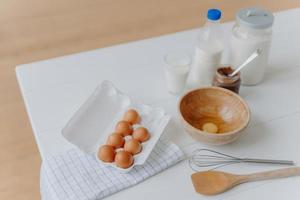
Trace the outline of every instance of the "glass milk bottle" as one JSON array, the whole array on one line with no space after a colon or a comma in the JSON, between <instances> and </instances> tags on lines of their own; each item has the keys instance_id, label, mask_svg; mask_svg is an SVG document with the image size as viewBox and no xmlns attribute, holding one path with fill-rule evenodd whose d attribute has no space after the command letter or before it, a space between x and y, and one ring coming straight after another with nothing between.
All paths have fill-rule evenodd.
<instances>
[{"instance_id":1,"label":"glass milk bottle","mask_svg":"<svg viewBox=\"0 0 300 200\"><path fill-rule=\"evenodd\" d=\"M247 8L239 10L236 16L236 22L233 28L230 40L229 55L230 62L235 69L237 67L246 60L248 56L252 54L256 49L261 49L262 51L261 55L254 60L241 70L241 79L243 85L255 85L262 81L268 62L268 58L269 54L272 35L272 26L274 19L273 15L270 12L260 8Z\"/></svg>"},{"instance_id":2,"label":"glass milk bottle","mask_svg":"<svg viewBox=\"0 0 300 200\"><path fill-rule=\"evenodd\" d=\"M190 82L192 87L206 86L211 85L216 69L219 67L221 59L223 48L221 37L222 36L221 31L220 25L221 11L217 9L210 9L207 13L207 18L206 22L204 26L200 31L198 42L195 48L194 56L190 74Z\"/></svg>"}]
</instances>

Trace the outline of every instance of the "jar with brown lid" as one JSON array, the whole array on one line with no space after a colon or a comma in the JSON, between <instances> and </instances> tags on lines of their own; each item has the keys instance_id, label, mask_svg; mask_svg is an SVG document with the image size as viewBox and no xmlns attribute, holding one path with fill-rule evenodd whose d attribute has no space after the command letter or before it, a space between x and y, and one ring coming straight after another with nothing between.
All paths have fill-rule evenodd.
<instances>
[{"instance_id":1,"label":"jar with brown lid","mask_svg":"<svg viewBox=\"0 0 300 200\"><path fill-rule=\"evenodd\" d=\"M215 74L212 85L215 86L224 88L232 91L238 94L241 82L240 76L240 72L235 75L232 77L228 76L234 71L229 65L228 67L224 67L218 68Z\"/></svg>"}]
</instances>

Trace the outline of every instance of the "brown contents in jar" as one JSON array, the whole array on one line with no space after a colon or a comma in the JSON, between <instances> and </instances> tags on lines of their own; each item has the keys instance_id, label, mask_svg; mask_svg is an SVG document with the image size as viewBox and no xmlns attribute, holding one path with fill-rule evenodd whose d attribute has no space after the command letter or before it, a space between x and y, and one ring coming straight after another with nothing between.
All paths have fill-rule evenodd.
<instances>
[{"instance_id":1,"label":"brown contents in jar","mask_svg":"<svg viewBox=\"0 0 300 200\"><path fill-rule=\"evenodd\" d=\"M229 65L228 67L224 67L218 68L214 77L213 82L213 86L221 87L232 91L238 94L239 92L240 85L241 81L240 77L240 73L238 73L235 75L231 77L232 76L228 76L234 71Z\"/></svg>"},{"instance_id":2,"label":"brown contents in jar","mask_svg":"<svg viewBox=\"0 0 300 200\"><path fill-rule=\"evenodd\" d=\"M233 73L234 70L230 67L224 67L222 68L218 68L217 72L218 70L218 74L219 73L224 76L228 76L227 77L232 73Z\"/></svg>"}]
</instances>

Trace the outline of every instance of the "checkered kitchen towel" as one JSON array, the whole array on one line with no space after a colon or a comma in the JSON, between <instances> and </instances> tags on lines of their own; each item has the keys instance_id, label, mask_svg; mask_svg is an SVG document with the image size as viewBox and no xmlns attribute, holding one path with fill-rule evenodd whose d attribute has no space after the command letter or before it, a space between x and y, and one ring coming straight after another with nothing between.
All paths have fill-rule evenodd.
<instances>
[{"instance_id":1,"label":"checkered kitchen towel","mask_svg":"<svg viewBox=\"0 0 300 200\"><path fill-rule=\"evenodd\" d=\"M41 172L41 193L43 199L64 200L72 199L73 200L98 200L119 191L136 184L164 170L180 161L184 158L183 152L173 143L160 140L153 150L146 162L143 166L136 166L128 173L123 173L114 168L101 166L92 155L88 155L77 149L73 149L65 153L65 154L49 157L43 161Z\"/></svg>"}]
</instances>

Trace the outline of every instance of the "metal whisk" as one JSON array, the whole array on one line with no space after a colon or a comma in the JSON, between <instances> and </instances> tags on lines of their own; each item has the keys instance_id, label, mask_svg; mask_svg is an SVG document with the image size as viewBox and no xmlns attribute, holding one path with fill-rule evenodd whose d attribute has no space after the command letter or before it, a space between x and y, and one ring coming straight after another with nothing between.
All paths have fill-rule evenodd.
<instances>
[{"instance_id":1,"label":"metal whisk","mask_svg":"<svg viewBox=\"0 0 300 200\"><path fill-rule=\"evenodd\" d=\"M194 151L192 155L189 159L189 164L191 168L195 171L199 171L200 168L204 168L207 167L213 169L214 169L237 163L256 163L275 164L290 165L294 165L294 161L284 160L277 160L265 159L245 158L241 158L229 155L212 150L208 149L199 149L195 151Z\"/></svg>"}]
</instances>

